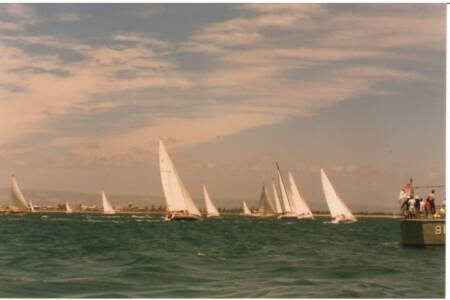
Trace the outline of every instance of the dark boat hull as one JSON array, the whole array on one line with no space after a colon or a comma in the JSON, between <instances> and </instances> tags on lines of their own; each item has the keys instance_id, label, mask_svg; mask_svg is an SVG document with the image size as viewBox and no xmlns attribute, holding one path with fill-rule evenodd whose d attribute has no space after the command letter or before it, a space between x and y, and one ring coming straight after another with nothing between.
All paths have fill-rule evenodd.
<instances>
[{"instance_id":1,"label":"dark boat hull","mask_svg":"<svg viewBox=\"0 0 450 300\"><path fill-rule=\"evenodd\" d=\"M174 215L173 217L169 218L166 216L164 220L167 221L185 220L190 221L201 220L202 218L198 216L192 215Z\"/></svg>"},{"instance_id":2,"label":"dark boat hull","mask_svg":"<svg viewBox=\"0 0 450 300\"><path fill-rule=\"evenodd\" d=\"M402 245L413 246L424 246L445 245L445 219L408 219L400 221L400 225L402 241Z\"/></svg>"}]
</instances>

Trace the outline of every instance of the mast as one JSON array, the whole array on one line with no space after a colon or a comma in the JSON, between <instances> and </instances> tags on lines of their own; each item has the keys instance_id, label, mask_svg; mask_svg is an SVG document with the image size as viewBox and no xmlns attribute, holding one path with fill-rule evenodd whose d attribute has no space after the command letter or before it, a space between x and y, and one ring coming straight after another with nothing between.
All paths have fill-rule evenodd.
<instances>
[{"instance_id":1,"label":"mast","mask_svg":"<svg viewBox=\"0 0 450 300\"><path fill-rule=\"evenodd\" d=\"M293 213L294 208L287 192L287 190L282 176L281 173L278 163L276 162L277 169L280 189L282 199L283 203L283 212Z\"/></svg>"}]
</instances>

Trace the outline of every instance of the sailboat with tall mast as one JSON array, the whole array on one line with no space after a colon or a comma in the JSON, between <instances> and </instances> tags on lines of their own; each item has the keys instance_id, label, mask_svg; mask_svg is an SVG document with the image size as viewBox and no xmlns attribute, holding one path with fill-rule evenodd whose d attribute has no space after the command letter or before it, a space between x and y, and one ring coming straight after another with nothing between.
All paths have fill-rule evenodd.
<instances>
[{"instance_id":1,"label":"sailboat with tall mast","mask_svg":"<svg viewBox=\"0 0 450 300\"><path fill-rule=\"evenodd\" d=\"M220 217L220 214L216 207L213 203L205 186L204 184L203 186L203 190L205 203L206 217L209 218L215 218Z\"/></svg>"},{"instance_id":2,"label":"sailboat with tall mast","mask_svg":"<svg viewBox=\"0 0 450 300\"><path fill-rule=\"evenodd\" d=\"M159 152L160 172L162 184L166 202L166 209L168 214L164 217L166 221L179 220L197 220L201 219L201 214L192 199L180 178L176 169L169 155L163 142L160 139L159 146Z\"/></svg>"},{"instance_id":3,"label":"sailboat with tall mast","mask_svg":"<svg viewBox=\"0 0 450 300\"><path fill-rule=\"evenodd\" d=\"M323 169L321 169L321 175L322 185L324 193L330 212L331 216L333 219L331 223L335 224L344 222L349 223L358 221L357 220L335 190Z\"/></svg>"},{"instance_id":4,"label":"sailboat with tall mast","mask_svg":"<svg viewBox=\"0 0 450 300\"><path fill-rule=\"evenodd\" d=\"M254 216L259 217L267 217L275 215L275 210L270 202L269 197L265 184L263 184L259 202L257 211L254 215Z\"/></svg>"},{"instance_id":5,"label":"sailboat with tall mast","mask_svg":"<svg viewBox=\"0 0 450 300\"><path fill-rule=\"evenodd\" d=\"M297 219L297 216L294 210L294 205L290 196L287 192L287 190L282 176L280 170L278 163L276 163L277 169L277 174L280 191L282 202L282 213L277 217L280 219Z\"/></svg>"},{"instance_id":6,"label":"sailboat with tall mast","mask_svg":"<svg viewBox=\"0 0 450 300\"><path fill-rule=\"evenodd\" d=\"M294 204L294 209L296 214L299 219L313 219L314 217L308 205L300 193L297 185L295 181L291 172L288 173L288 174L290 185L290 195L292 200Z\"/></svg>"},{"instance_id":7,"label":"sailboat with tall mast","mask_svg":"<svg viewBox=\"0 0 450 300\"><path fill-rule=\"evenodd\" d=\"M34 212L34 208L32 206L31 202L26 200L21 190L20 189L16 179L14 175L12 175L11 184L11 194L12 204L10 208L6 213L13 214L13 213L17 213Z\"/></svg>"},{"instance_id":8,"label":"sailboat with tall mast","mask_svg":"<svg viewBox=\"0 0 450 300\"><path fill-rule=\"evenodd\" d=\"M103 214L115 214L115 211L110 203L107 198L103 190L102 192L102 200L103 210Z\"/></svg>"}]
</instances>

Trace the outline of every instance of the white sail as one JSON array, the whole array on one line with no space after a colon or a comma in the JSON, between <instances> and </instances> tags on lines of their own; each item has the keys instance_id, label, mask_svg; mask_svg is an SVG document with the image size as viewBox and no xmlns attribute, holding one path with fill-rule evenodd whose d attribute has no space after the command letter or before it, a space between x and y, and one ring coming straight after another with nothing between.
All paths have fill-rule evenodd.
<instances>
[{"instance_id":1,"label":"white sail","mask_svg":"<svg viewBox=\"0 0 450 300\"><path fill-rule=\"evenodd\" d=\"M35 211L34 207L31 201L31 199L28 199L28 203L30 210L31 213L34 213Z\"/></svg>"},{"instance_id":2,"label":"white sail","mask_svg":"<svg viewBox=\"0 0 450 300\"><path fill-rule=\"evenodd\" d=\"M263 185L261 193L258 208L258 213L264 215L266 215L273 214L275 211L270 202L268 196L269 198L267 190L264 184Z\"/></svg>"},{"instance_id":3,"label":"white sail","mask_svg":"<svg viewBox=\"0 0 450 300\"><path fill-rule=\"evenodd\" d=\"M115 214L115 212L112 206L106 197L106 196L103 190L102 192L102 196L103 212L105 214Z\"/></svg>"},{"instance_id":4,"label":"white sail","mask_svg":"<svg viewBox=\"0 0 450 300\"><path fill-rule=\"evenodd\" d=\"M273 195L274 194L275 209L277 214L281 214L283 212L281 206L279 198L277 189L276 188L275 184L272 180Z\"/></svg>"},{"instance_id":5,"label":"white sail","mask_svg":"<svg viewBox=\"0 0 450 300\"><path fill-rule=\"evenodd\" d=\"M293 203L294 203L295 213L299 215L300 216L312 216L312 213L309 207L304 199L301 195L291 172L289 172L289 176L291 195Z\"/></svg>"},{"instance_id":6,"label":"white sail","mask_svg":"<svg viewBox=\"0 0 450 300\"><path fill-rule=\"evenodd\" d=\"M27 202L24 197L18 185L14 175L12 175L11 194L12 202L14 207L21 211L29 211L30 209Z\"/></svg>"},{"instance_id":7,"label":"white sail","mask_svg":"<svg viewBox=\"0 0 450 300\"><path fill-rule=\"evenodd\" d=\"M337 220L347 220L356 221L356 219L348 208L343 201L336 192L328 178L323 169L321 169L321 177L323 189L325 196L330 212L331 216Z\"/></svg>"},{"instance_id":8,"label":"white sail","mask_svg":"<svg viewBox=\"0 0 450 300\"><path fill-rule=\"evenodd\" d=\"M169 156L167 151L162 141L160 141L159 146L160 171L161 175L162 184L166 201L167 211L172 212L188 211L191 215L201 216L199 211L193 202L189 194L183 184L172 161Z\"/></svg>"},{"instance_id":9,"label":"white sail","mask_svg":"<svg viewBox=\"0 0 450 300\"><path fill-rule=\"evenodd\" d=\"M284 182L281 175L278 165L277 166L277 171L278 179L281 195L283 205L282 207L283 213L292 213L293 211L292 206L290 202L288 194L285 187Z\"/></svg>"},{"instance_id":10,"label":"white sail","mask_svg":"<svg viewBox=\"0 0 450 300\"><path fill-rule=\"evenodd\" d=\"M72 210L70 206L69 205L68 201L67 200L65 205L66 207L66 213L72 213Z\"/></svg>"},{"instance_id":11,"label":"white sail","mask_svg":"<svg viewBox=\"0 0 450 300\"><path fill-rule=\"evenodd\" d=\"M215 217L220 216L220 215L217 209L211 200L205 186L203 186L203 190L205 203L205 206L207 217Z\"/></svg>"},{"instance_id":12,"label":"white sail","mask_svg":"<svg viewBox=\"0 0 450 300\"><path fill-rule=\"evenodd\" d=\"M243 209L244 215L249 216L251 215L251 212L247 205L245 201L243 201Z\"/></svg>"}]
</instances>

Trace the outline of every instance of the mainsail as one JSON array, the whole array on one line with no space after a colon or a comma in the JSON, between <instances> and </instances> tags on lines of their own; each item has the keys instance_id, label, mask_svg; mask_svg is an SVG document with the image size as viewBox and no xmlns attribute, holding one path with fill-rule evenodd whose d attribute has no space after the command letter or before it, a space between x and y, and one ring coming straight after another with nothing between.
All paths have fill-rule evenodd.
<instances>
[{"instance_id":1,"label":"mainsail","mask_svg":"<svg viewBox=\"0 0 450 300\"><path fill-rule=\"evenodd\" d=\"M289 172L289 176L291 195L294 205L296 214L300 216L312 216L312 213L309 207L302 196L301 195L291 172Z\"/></svg>"},{"instance_id":2,"label":"mainsail","mask_svg":"<svg viewBox=\"0 0 450 300\"><path fill-rule=\"evenodd\" d=\"M277 165L277 169L278 181L280 189L283 206L282 209L283 213L291 213L294 211L293 210L286 188L282 177L280 171L278 164Z\"/></svg>"},{"instance_id":3,"label":"mainsail","mask_svg":"<svg viewBox=\"0 0 450 300\"><path fill-rule=\"evenodd\" d=\"M249 216L251 215L251 212L247 205L245 201L243 201L243 209L244 215Z\"/></svg>"},{"instance_id":4,"label":"mainsail","mask_svg":"<svg viewBox=\"0 0 450 300\"><path fill-rule=\"evenodd\" d=\"M272 181L273 195L274 193L275 209L277 214L281 214L283 212L281 206L278 194L278 192L275 185L274 181Z\"/></svg>"},{"instance_id":5,"label":"mainsail","mask_svg":"<svg viewBox=\"0 0 450 300\"><path fill-rule=\"evenodd\" d=\"M115 212L112 206L106 197L106 196L103 190L102 192L102 196L103 212L105 214L115 214Z\"/></svg>"},{"instance_id":6,"label":"mainsail","mask_svg":"<svg viewBox=\"0 0 450 300\"><path fill-rule=\"evenodd\" d=\"M340 220L347 220L356 221L356 219L348 208L343 201L336 192L328 178L323 169L321 169L321 177L323 189L325 196L330 212L331 216Z\"/></svg>"},{"instance_id":7,"label":"mainsail","mask_svg":"<svg viewBox=\"0 0 450 300\"><path fill-rule=\"evenodd\" d=\"M175 212L186 211L190 214L198 216L202 216L192 200L188 192L184 186L172 161L169 156L167 151L162 141L160 141L159 146L160 171L161 175L162 184L166 201L167 211L171 212Z\"/></svg>"},{"instance_id":8,"label":"mainsail","mask_svg":"<svg viewBox=\"0 0 450 300\"><path fill-rule=\"evenodd\" d=\"M268 197L268 193L266 188L264 184L263 185L262 190L258 207L258 213L262 215L266 215L273 214L275 211L270 202Z\"/></svg>"},{"instance_id":9,"label":"mainsail","mask_svg":"<svg viewBox=\"0 0 450 300\"><path fill-rule=\"evenodd\" d=\"M12 175L11 194L13 205L15 207L19 210L24 211L29 211L30 209L29 205L25 199L17 183L16 179L14 175Z\"/></svg>"},{"instance_id":10,"label":"mainsail","mask_svg":"<svg viewBox=\"0 0 450 300\"><path fill-rule=\"evenodd\" d=\"M205 206L207 217L216 217L220 216L220 215L217 209L211 200L207 191L206 187L203 184L203 190L205 202Z\"/></svg>"},{"instance_id":11,"label":"mainsail","mask_svg":"<svg viewBox=\"0 0 450 300\"><path fill-rule=\"evenodd\" d=\"M66 213L72 213L72 210L70 206L69 205L68 201L67 200L65 205L66 207Z\"/></svg>"}]
</instances>

